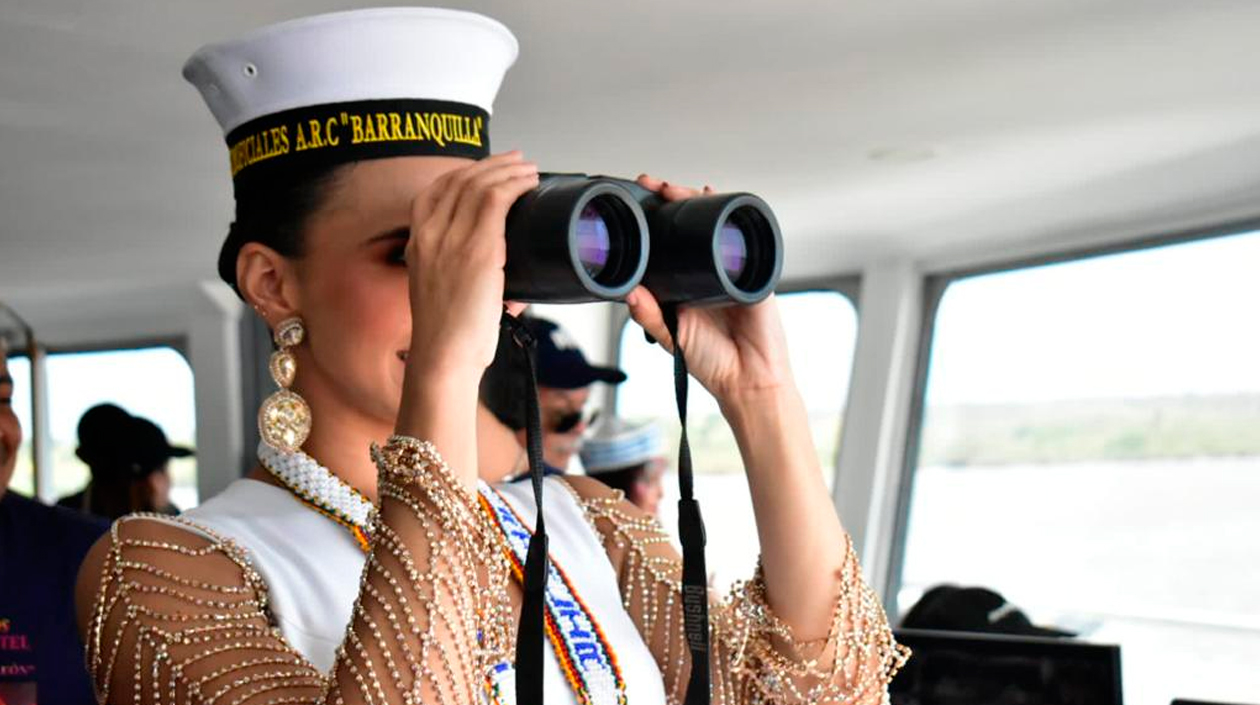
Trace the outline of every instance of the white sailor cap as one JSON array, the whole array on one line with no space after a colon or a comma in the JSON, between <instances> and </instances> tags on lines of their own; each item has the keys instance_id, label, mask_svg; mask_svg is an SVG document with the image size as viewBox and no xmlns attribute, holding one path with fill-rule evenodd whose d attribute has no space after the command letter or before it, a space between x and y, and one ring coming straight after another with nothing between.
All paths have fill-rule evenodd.
<instances>
[{"instance_id":1,"label":"white sailor cap","mask_svg":"<svg viewBox=\"0 0 1260 705\"><path fill-rule=\"evenodd\" d=\"M649 462L661 456L664 451L664 437L660 426L654 422L634 424L615 418L608 418L596 426L590 437L584 440L580 453L582 464L588 474L592 475L624 469Z\"/></svg>"},{"instance_id":2,"label":"white sailor cap","mask_svg":"<svg viewBox=\"0 0 1260 705\"><path fill-rule=\"evenodd\" d=\"M430 8L383 8L324 14L267 26L235 40L203 46L185 64L182 75L198 89L223 130L229 148L231 169L238 200L249 189L282 181L286 174L339 163L392 156L435 155L480 158L489 154L488 118L503 77L518 55L518 43L510 31L495 20L470 12Z\"/></svg>"}]
</instances>

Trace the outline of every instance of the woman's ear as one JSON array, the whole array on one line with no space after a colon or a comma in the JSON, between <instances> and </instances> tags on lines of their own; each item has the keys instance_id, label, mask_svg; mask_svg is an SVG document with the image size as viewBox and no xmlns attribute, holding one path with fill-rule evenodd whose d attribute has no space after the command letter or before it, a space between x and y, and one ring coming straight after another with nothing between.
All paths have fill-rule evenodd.
<instances>
[{"instance_id":1,"label":"woman's ear","mask_svg":"<svg viewBox=\"0 0 1260 705\"><path fill-rule=\"evenodd\" d=\"M242 247L237 258L237 284L243 298L256 309L270 326L298 314L300 307L295 271L291 260L265 245L251 241Z\"/></svg>"}]
</instances>

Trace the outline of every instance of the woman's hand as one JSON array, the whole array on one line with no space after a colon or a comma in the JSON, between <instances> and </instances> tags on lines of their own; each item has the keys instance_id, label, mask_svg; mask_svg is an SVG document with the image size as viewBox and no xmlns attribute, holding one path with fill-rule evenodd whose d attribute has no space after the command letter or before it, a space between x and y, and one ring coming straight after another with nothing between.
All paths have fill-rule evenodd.
<instances>
[{"instance_id":1,"label":"woman's hand","mask_svg":"<svg viewBox=\"0 0 1260 705\"><path fill-rule=\"evenodd\" d=\"M442 175L413 204L411 233L406 252L409 274L412 317L412 336L395 432L432 441L459 478L471 489L477 478L476 408L478 384L495 354L503 305L506 215L515 200L538 184L538 168L516 151L491 157Z\"/></svg>"},{"instance_id":2,"label":"woman's hand","mask_svg":"<svg viewBox=\"0 0 1260 705\"><path fill-rule=\"evenodd\" d=\"M406 252L410 282L410 294L413 319L412 342L408 361L409 369L422 370L424 375L439 378L479 378L494 357L503 302L504 268L506 256L505 223L508 210L517 199L538 184L538 167L516 151L496 155L443 175L417 197L413 205L411 235Z\"/></svg>"},{"instance_id":3,"label":"woman's hand","mask_svg":"<svg viewBox=\"0 0 1260 705\"><path fill-rule=\"evenodd\" d=\"M678 313L678 333L690 373L725 407L760 398L768 393L795 392L788 358L785 337L773 296L762 302L749 306L681 308ZM673 351L674 341L668 331L659 304L646 288L638 287L626 298L632 317L667 350ZM713 192L708 186L702 191L670 184L644 175L636 180L643 187L656 192L669 202Z\"/></svg>"}]
</instances>

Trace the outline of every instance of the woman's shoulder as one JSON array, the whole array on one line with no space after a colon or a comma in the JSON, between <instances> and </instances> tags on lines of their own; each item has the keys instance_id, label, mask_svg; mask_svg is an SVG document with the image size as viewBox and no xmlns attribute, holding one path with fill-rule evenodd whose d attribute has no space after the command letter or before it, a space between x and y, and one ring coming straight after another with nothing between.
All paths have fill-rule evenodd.
<instances>
[{"instance_id":1,"label":"woman's shoulder","mask_svg":"<svg viewBox=\"0 0 1260 705\"><path fill-rule=\"evenodd\" d=\"M287 686L314 688L322 682L320 674L283 636L269 610L266 587L244 552L233 541L187 519L156 514L138 514L119 518L93 547L79 573L76 595L79 629L84 642L87 662L100 702L134 702L140 705L158 705L158 689L143 684L169 681L172 688L184 687L189 702L213 702L229 690L266 678ZM213 693L200 691L203 686L215 686L236 672L252 672ZM267 664L267 675L256 672L259 665Z\"/></svg>"},{"instance_id":2,"label":"woman's shoulder","mask_svg":"<svg viewBox=\"0 0 1260 705\"><path fill-rule=\"evenodd\" d=\"M75 599L81 633L86 633L94 613L100 609L103 596L116 590L119 582L139 580L139 584L155 584L159 579L194 588L214 589L206 586L235 586L243 593L251 593L261 605L265 604L265 584L254 569L246 552L233 541L187 518L151 513L140 513L125 516L115 521L88 551L80 567L76 584Z\"/></svg>"},{"instance_id":3,"label":"woman's shoulder","mask_svg":"<svg viewBox=\"0 0 1260 705\"><path fill-rule=\"evenodd\" d=\"M251 478L238 478L230 483L218 493L182 514L182 516L195 518L198 524L207 524L206 518L225 516L259 519L277 515L286 515L292 513L304 513L303 507L290 490Z\"/></svg>"},{"instance_id":4,"label":"woman's shoulder","mask_svg":"<svg viewBox=\"0 0 1260 705\"><path fill-rule=\"evenodd\" d=\"M590 524L600 536L611 561L619 571L629 561L646 559L660 569L662 579L674 568L678 558L668 534L658 519L629 501L621 490L609 487L596 479L584 476L566 475L559 481L571 491Z\"/></svg>"},{"instance_id":5,"label":"woman's shoulder","mask_svg":"<svg viewBox=\"0 0 1260 705\"><path fill-rule=\"evenodd\" d=\"M581 475L571 475L567 474L557 478L557 480L567 486L582 503L593 502L623 503L630 504L621 490L615 489L592 477Z\"/></svg>"},{"instance_id":6,"label":"woman's shoulder","mask_svg":"<svg viewBox=\"0 0 1260 705\"><path fill-rule=\"evenodd\" d=\"M569 489L578 503L591 520L607 521L618 526L630 524L647 529L661 529L660 524L655 518L628 500L622 490L612 488L597 479L588 476L574 475L565 475L557 480Z\"/></svg>"}]
</instances>

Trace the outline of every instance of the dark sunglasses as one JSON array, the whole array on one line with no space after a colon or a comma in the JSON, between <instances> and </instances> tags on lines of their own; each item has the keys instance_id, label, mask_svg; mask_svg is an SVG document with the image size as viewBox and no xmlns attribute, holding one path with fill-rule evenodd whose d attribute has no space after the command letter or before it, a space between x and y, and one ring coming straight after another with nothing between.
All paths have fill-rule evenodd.
<instances>
[{"instance_id":1,"label":"dark sunglasses","mask_svg":"<svg viewBox=\"0 0 1260 705\"><path fill-rule=\"evenodd\" d=\"M559 417L550 429L556 433L568 433L582 422L583 412L579 410ZM590 415L586 422L588 426L592 425L597 419L599 415L599 410L595 410Z\"/></svg>"}]
</instances>

